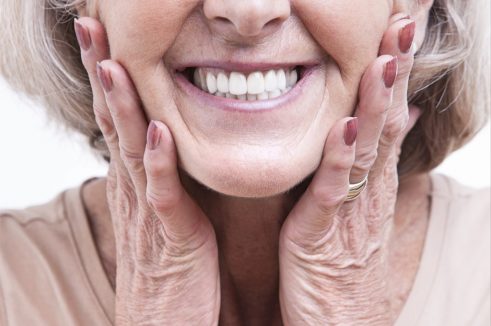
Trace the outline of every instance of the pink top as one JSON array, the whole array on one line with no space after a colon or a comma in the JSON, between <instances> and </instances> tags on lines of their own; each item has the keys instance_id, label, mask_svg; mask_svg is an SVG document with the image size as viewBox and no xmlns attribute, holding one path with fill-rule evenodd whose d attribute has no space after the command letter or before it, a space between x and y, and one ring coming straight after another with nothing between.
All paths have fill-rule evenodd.
<instances>
[{"instance_id":1,"label":"pink top","mask_svg":"<svg viewBox=\"0 0 491 326\"><path fill-rule=\"evenodd\" d=\"M62 193L49 203L20 210L0 210L0 325L64 325L113 325L115 294L105 274L91 234L81 198L81 186ZM397 321L396 326L430 325L434 326L491 325L490 281L491 240L490 212L490 189L480 190L469 189L442 175L432 175L432 206L426 239L421 260L414 284L407 301Z\"/></svg>"}]
</instances>

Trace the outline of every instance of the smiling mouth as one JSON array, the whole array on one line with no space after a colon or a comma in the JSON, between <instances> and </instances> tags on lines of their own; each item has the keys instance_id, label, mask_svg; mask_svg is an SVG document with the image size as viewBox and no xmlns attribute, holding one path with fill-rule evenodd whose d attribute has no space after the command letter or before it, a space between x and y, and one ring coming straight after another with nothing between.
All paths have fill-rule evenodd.
<instances>
[{"instance_id":1,"label":"smiling mouth","mask_svg":"<svg viewBox=\"0 0 491 326\"><path fill-rule=\"evenodd\" d=\"M227 71L222 69L214 68L196 67L186 68L181 72L189 82L202 91L215 96L234 100L251 101L259 101L273 99L277 98L287 93L298 84L305 74L307 67L303 66L293 66L289 67L282 67L273 69L244 72L234 71Z\"/></svg>"}]
</instances>

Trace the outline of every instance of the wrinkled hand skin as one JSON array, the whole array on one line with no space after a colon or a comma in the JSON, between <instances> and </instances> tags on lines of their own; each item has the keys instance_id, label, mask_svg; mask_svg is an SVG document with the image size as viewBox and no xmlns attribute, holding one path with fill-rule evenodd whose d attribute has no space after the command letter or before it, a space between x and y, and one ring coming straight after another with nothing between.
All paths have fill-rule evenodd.
<instances>
[{"instance_id":1,"label":"wrinkled hand skin","mask_svg":"<svg viewBox=\"0 0 491 326\"><path fill-rule=\"evenodd\" d=\"M407 107L407 86L414 59L414 47L406 54L399 50L399 30L413 22L409 19L402 18L400 14L392 17L391 23L384 36L380 50L380 56L365 73L359 90L360 100L355 114L359 121L358 139L351 149L341 145L342 129L333 128L326 143L323 160L306 192L286 219L280 234L280 302L284 325L392 325L395 317L391 315L386 281L388 276L388 243L392 228L398 185L397 163L399 151L402 140L421 114L416 107ZM399 69L396 81L392 89L384 90L384 83L379 80L388 55L397 56ZM367 188L355 201L345 203L348 181L356 183L362 180L365 175L369 176Z\"/></svg>"},{"instance_id":2,"label":"wrinkled hand skin","mask_svg":"<svg viewBox=\"0 0 491 326\"><path fill-rule=\"evenodd\" d=\"M89 76L94 97L93 101L95 117L109 147L111 159L107 180L107 199L112 218L115 238L117 259L115 317L116 325L217 325L220 311L220 288L217 245L214 230L209 220L182 187L177 170L177 155L171 132L162 122L154 122L148 125L133 85L122 65L108 59L107 42L103 26L95 19L84 16L75 23L78 39L88 35L81 44L82 60ZM88 47L88 38L92 44ZM97 62L101 62L97 69Z\"/></svg>"},{"instance_id":3,"label":"wrinkled hand skin","mask_svg":"<svg viewBox=\"0 0 491 326\"><path fill-rule=\"evenodd\" d=\"M201 234L192 236L187 241L170 239L158 217L144 204L140 206L132 193L132 185L120 181L115 168L107 177L108 196L112 198L110 207L112 215L121 218L114 226L117 246L116 306L116 325L176 325L182 323L188 325L217 325L220 297L219 281L217 257L218 253L213 232L203 239Z\"/></svg>"}]
</instances>

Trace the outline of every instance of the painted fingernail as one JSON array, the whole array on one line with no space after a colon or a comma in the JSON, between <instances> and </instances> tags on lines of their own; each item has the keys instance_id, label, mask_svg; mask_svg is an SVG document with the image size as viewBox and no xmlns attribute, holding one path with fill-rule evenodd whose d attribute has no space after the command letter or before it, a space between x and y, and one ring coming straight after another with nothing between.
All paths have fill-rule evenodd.
<instances>
[{"instance_id":1,"label":"painted fingernail","mask_svg":"<svg viewBox=\"0 0 491 326\"><path fill-rule=\"evenodd\" d=\"M344 136L344 141L347 146L352 146L356 140L358 132L358 118L355 117L350 120L346 123L346 126Z\"/></svg>"},{"instance_id":2,"label":"painted fingernail","mask_svg":"<svg viewBox=\"0 0 491 326\"><path fill-rule=\"evenodd\" d=\"M103 68L99 62L97 64L97 74L101 84L105 92L108 93L112 90L113 86L113 83L111 75L109 71Z\"/></svg>"},{"instance_id":3,"label":"painted fingernail","mask_svg":"<svg viewBox=\"0 0 491 326\"><path fill-rule=\"evenodd\" d=\"M402 28L399 32L399 48L402 53L408 53L412 45L415 34L415 22L413 21Z\"/></svg>"},{"instance_id":4,"label":"painted fingernail","mask_svg":"<svg viewBox=\"0 0 491 326\"><path fill-rule=\"evenodd\" d=\"M150 123L147 134L147 143L150 149L150 150L154 150L158 147L159 143L160 145L161 133L155 122L152 120Z\"/></svg>"},{"instance_id":5,"label":"painted fingernail","mask_svg":"<svg viewBox=\"0 0 491 326\"><path fill-rule=\"evenodd\" d=\"M388 88L392 88L395 82L397 76L398 70L398 59L397 57L393 57L393 59L386 63L384 68L383 77L384 83L387 89Z\"/></svg>"},{"instance_id":6,"label":"painted fingernail","mask_svg":"<svg viewBox=\"0 0 491 326\"><path fill-rule=\"evenodd\" d=\"M74 22L74 27L77 40L81 49L85 51L89 50L92 44L92 43L89 31L81 24L79 23L77 19L75 19Z\"/></svg>"}]
</instances>

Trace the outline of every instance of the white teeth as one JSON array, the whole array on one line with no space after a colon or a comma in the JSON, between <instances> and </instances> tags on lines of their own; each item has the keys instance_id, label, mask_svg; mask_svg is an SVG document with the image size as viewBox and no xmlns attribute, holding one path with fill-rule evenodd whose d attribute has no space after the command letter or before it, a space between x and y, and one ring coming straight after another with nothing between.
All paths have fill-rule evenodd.
<instances>
[{"instance_id":1,"label":"white teeth","mask_svg":"<svg viewBox=\"0 0 491 326\"><path fill-rule=\"evenodd\" d=\"M202 90L207 91L208 93L206 78L206 74L203 70L199 69L199 81L202 88Z\"/></svg>"},{"instance_id":2,"label":"white teeth","mask_svg":"<svg viewBox=\"0 0 491 326\"><path fill-rule=\"evenodd\" d=\"M229 82L229 92L234 95L245 95L247 92L247 81L245 75L241 73L236 72L232 72L230 75Z\"/></svg>"},{"instance_id":3,"label":"white teeth","mask_svg":"<svg viewBox=\"0 0 491 326\"><path fill-rule=\"evenodd\" d=\"M204 91L219 97L234 99L253 101L272 99L280 96L288 92L298 81L298 74L296 70L291 68L287 69L270 70L266 72L255 71L248 75L238 72L232 72L228 73L217 69L198 68L194 70L193 80L195 85Z\"/></svg>"},{"instance_id":4,"label":"white teeth","mask_svg":"<svg viewBox=\"0 0 491 326\"><path fill-rule=\"evenodd\" d=\"M291 87L295 85L297 82L298 78L298 74L296 70L294 68L290 73L288 77L287 86L287 87Z\"/></svg>"},{"instance_id":5,"label":"white teeth","mask_svg":"<svg viewBox=\"0 0 491 326\"><path fill-rule=\"evenodd\" d=\"M263 93L265 88L265 84L263 74L260 72L254 72L250 74L249 75L247 79L247 89L248 94L252 94L255 95Z\"/></svg>"},{"instance_id":6,"label":"white teeth","mask_svg":"<svg viewBox=\"0 0 491 326\"><path fill-rule=\"evenodd\" d=\"M265 100L269 99L268 93L267 92L263 92L265 93L262 93L258 95L257 96L257 100Z\"/></svg>"},{"instance_id":7,"label":"white teeth","mask_svg":"<svg viewBox=\"0 0 491 326\"><path fill-rule=\"evenodd\" d=\"M265 90L268 91L272 91L278 88L277 85L277 81L276 74L274 70L271 70L267 72L264 78L265 80Z\"/></svg>"},{"instance_id":8,"label":"white teeth","mask_svg":"<svg viewBox=\"0 0 491 326\"><path fill-rule=\"evenodd\" d=\"M227 76L223 73L219 73L217 77L217 85L218 91L224 93L228 93L229 91L229 81Z\"/></svg>"},{"instance_id":9,"label":"white teeth","mask_svg":"<svg viewBox=\"0 0 491 326\"><path fill-rule=\"evenodd\" d=\"M216 78L212 73L208 73L206 76L206 83L208 90L208 92L214 94L217 90Z\"/></svg>"},{"instance_id":10,"label":"white teeth","mask_svg":"<svg viewBox=\"0 0 491 326\"><path fill-rule=\"evenodd\" d=\"M280 90L282 90L286 89L286 75L284 70L283 69L279 69L276 74L277 80L277 85Z\"/></svg>"},{"instance_id":11,"label":"white teeth","mask_svg":"<svg viewBox=\"0 0 491 326\"><path fill-rule=\"evenodd\" d=\"M202 89L203 89L203 84L202 86L201 80L199 75L200 71L199 69L195 69L194 74L194 81L195 85Z\"/></svg>"},{"instance_id":12,"label":"white teeth","mask_svg":"<svg viewBox=\"0 0 491 326\"><path fill-rule=\"evenodd\" d=\"M275 90L268 93L270 99L272 99L278 97L282 94L280 90L278 89Z\"/></svg>"}]
</instances>

